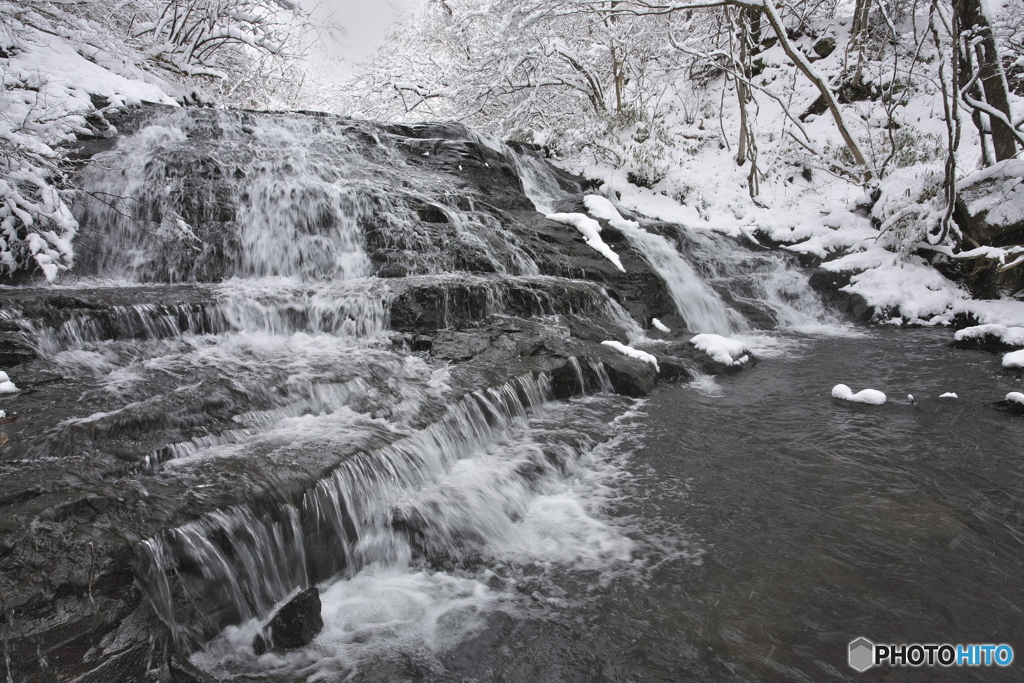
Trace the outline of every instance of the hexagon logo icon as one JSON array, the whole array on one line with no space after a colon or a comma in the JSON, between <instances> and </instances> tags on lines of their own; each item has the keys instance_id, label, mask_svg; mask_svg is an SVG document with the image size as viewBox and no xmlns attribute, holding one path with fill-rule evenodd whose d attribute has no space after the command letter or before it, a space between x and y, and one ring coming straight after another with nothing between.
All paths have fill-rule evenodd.
<instances>
[{"instance_id":1,"label":"hexagon logo icon","mask_svg":"<svg viewBox=\"0 0 1024 683\"><path fill-rule=\"evenodd\" d=\"M874 663L874 644L870 641L863 637L860 637L849 643L849 665L858 672L862 672L872 667Z\"/></svg>"}]
</instances>

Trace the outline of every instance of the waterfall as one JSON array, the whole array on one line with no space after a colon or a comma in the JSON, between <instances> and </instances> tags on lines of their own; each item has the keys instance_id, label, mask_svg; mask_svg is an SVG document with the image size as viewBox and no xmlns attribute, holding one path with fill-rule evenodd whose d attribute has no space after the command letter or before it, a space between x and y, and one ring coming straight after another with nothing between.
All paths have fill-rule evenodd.
<instances>
[{"instance_id":1,"label":"waterfall","mask_svg":"<svg viewBox=\"0 0 1024 683\"><path fill-rule=\"evenodd\" d=\"M755 319L758 327L808 329L837 325L840 317L825 307L819 295L809 286L807 277L801 273L796 255L743 245L739 249L734 239L706 230L697 230L675 225L675 235L680 245L680 250L690 256L700 277L735 306L743 306L749 318Z\"/></svg>"},{"instance_id":2,"label":"waterfall","mask_svg":"<svg viewBox=\"0 0 1024 683\"><path fill-rule=\"evenodd\" d=\"M299 501L217 511L138 545L138 576L152 606L180 645L203 640L203 631L196 628L197 613L210 627L266 615L275 603L295 590L340 574L351 577L368 565L406 567L414 555L430 557L479 552L482 543L497 552L515 552L516 521L537 497L561 479L595 443L581 433L540 438L537 420L551 410L549 379L523 376L500 386L468 394L435 423L385 447L355 455L305 490ZM479 460L477 468L454 474L461 461ZM624 553L628 545L618 541L616 547L596 552ZM184 602L190 620L179 613ZM492 459L496 448L503 456ZM582 548L571 552L593 552Z\"/></svg>"},{"instance_id":3,"label":"waterfall","mask_svg":"<svg viewBox=\"0 0 1024 683\"><path fill-rule=\"evenodd\" d=\"M114 590L132 570L148 607L148 633L222 673L263 671L250 645L276 606L300 589L318 585L335 634L349 627L343 607L363 599L366 586L402 586L403 602L434 601L453 623L473 621L450 613L492 593L493 566L528 573L525 567L568 566L601 572L632 563L633 541L604 515L627 450L624 418L637 403L614 392L649 390L651 372L610 351L603 340L649 345L637 309L674 307L692 331L732 334L760 325L760 316L791 327L822 318L820 307L779 255L747 252L725 239L672 226L617 220L635 272L606 274L567 227L547 223L537 213L580 204L580 184L548 164L537 149L500 143L453 124L384 125L332 116L197 109L144 108L120 120L121 137L80 171L78 268L55 287L7 287L0 317L5 342L36 356L16 380L33 415L3 432L19 449L9 463L18 481L9 519L43 519L69 537L95 539L87 551L96 561L79 592L89 598L67 609L92 615L93 593ZM33 589L36 544L3 538L11 584L27 606L46 591ZM302 667L341 679L348 665L322 669L315 649L286 656L282 679L305 677ZM110 638L105 630L89 647L137 637L130 624ZM55 563L79 561L62 547ZM522 590L509 582L503 601Z\"/></svg>"}]
</instances>

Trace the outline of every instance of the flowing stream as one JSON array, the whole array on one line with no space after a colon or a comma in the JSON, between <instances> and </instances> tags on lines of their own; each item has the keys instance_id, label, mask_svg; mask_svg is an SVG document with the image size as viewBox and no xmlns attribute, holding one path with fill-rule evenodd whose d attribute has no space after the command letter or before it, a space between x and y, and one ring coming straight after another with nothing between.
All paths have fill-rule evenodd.
<instances>
[{"instance_id":1,"label":"flowing stream","mask_svg":"<svg viewBox=\"0 0 1024 683\"><path fill-rule=\"evenodd\" d=\"M52 288L10 288L0 322L19 333L39 356L17 380L29 391L0 405L21 411L0 462L9 489L0 518L5 535L55 531L71 574L87 572L89 606L138 589L140 601L123 609L153 625L149 642L188 654L196 666L229 680L852 680L844 645L860 634L877 641L1003 642L1022 632L1021 423L990 404L1021 381L1000 372L993 357L948 348L946 331L853 330L827 311L788 255L750 248L708 230L644 222L617 244L664 283L666 312L688 330L740 336L763 361L752 370L661 387L642 400L615 393L616 370L573 339L621 339L658 353L669 346L645 337L650 320L636 315L568 227L541 224L536 214L581 204L582 193L531 150L514 150L456 127L407 128L296 114L155 110L139 116L116 148L97 155L81 179L91 198L81 204L80 278ZM304 649L255 655L252 642L281 601L313 584L320 588L325 629ZM132 551L130 589L102 577L94 583L97 550L128 544ZM879 408L835 403L828 392L838 382L882 388L894 399ZM115 652L129 627L113 625L95 651ZM24 584L35 565L20 559L4 572Z\"/></svg>"}]
</instances>

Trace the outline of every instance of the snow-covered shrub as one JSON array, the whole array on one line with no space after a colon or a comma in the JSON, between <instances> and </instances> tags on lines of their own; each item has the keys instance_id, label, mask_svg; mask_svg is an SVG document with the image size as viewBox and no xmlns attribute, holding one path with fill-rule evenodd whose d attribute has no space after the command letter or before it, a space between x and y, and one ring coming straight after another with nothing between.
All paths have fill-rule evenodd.
<instances>
[{"instance_id":1,"label":"snow-covered shrub","mask_svg":"<svg viewBox=\"0 0 1024 683\"><path fill-rule=\"evenodd\" d=\"M937 227L945 209L945 200L943 192L944 170L940 165L922 164L896 170L878 184L879 195L871 210L871 216L878 225L880 233L878 243L901 254L907 254L916 250Z\"/></svg>"},{"instance_id":2,"label":"snow-covered shrub","mask_svg":"<svg viewBox=\"0 0 1024 683\"><path fill-rule=\"evenodd\" d=\"M35 74L8 68L28 46L26 42L30 37L17 17L16 7L0 2L0 44L4 49L4 56L0 61L3 88L0 92L0 276L23 270L40 270L50 282L63 270L70 268L73 262L72 241L78 226L65 201L64 175L60 168L61 156L53 147L72 130L85 124L66 109L66 98L55 102L48 91L47 64L40 64Z\"/></svg>"},{"instance_id":3,"label":"snow-covered shrub","mask_svg":"<svg viewBox=\"0 0 1024 683\"><path fill-rule=\"evenodd\" d=\"M63 181L63 175L57 168L58 157L51 148L27 135L21 135L11 130L5 115L0 114L0 274L9 274L21 269L39 268L49 281L53 281L60 270L69 269L73 263L72 243L78 226L67 205L63 193L59 188ZM18 142L22 140L37 144L23 145Z\"/></svg>"}]
</instances>

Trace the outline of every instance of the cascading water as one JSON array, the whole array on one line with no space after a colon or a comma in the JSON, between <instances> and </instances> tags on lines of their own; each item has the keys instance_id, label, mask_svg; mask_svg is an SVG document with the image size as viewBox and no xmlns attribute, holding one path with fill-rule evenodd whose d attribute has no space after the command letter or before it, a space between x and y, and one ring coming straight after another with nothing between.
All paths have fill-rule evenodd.
<instances>
[{"instance_id":1,"label":"cascading water","mask_svg":"<svg viewBox=\"0 0 1024 683\"><path fill-rule=\"evenodd\" d=\"M735 241L720 234L676 226L676 235L682 252L690 255L700 278L735 306L740 307L756 327L810 330L822 327L833 327L839 324L839 317L824 306L819 295L811 289L806 278L797 267L797 257L761 248L751 249L737 249Z\"/></svg>"},{"instance_id":2,"label":"cascading water","mask_svg":"<svg viewBox=\"0 0 1024 683\"><path fill-rule=\"evenodd\" d=\"M637 228L625 234L646 271L619 277L566 227L544 224L532 211L579 200L579 190L529 149L521 153L455 126L391 127L331 117L154 108L126 121L120 145L95 156L81 176L79 278L56 287L13 289L0 319L34 348L43 380L23 403L46 419L22 422L18 458L0 466L18 493L11 519L36 516L89 529L78 548L105 572L123 559L125 538L133 539L135 580L168 640L205 667L230 677L274 670L286 677L348 675L381 652L399 631L413 650L443 650L439 640L470 635L494 605L513 610L532 573L557 564L597 571L629 566L634 542L603 514L626 453L634 402L611 392L639 392L629 378L652 370L601 345L607 339L643 344L645 335L626 307L662 297L695 331L736 332L748 323L726 303L758 298L758 292L730 294L738 272L724 246L702 237L684 258L663 235ZM321 586L328 626L314 648L271 661L255 657L251 641L279 601L312 584ZM765 294L781 323L799 323L792 301L780 269L774 294ZM94 566L82 581L93 604L91 591L117 582L93 579ZM775 267L766 256L760 274Z\"/></svg>"}]
</instances>

